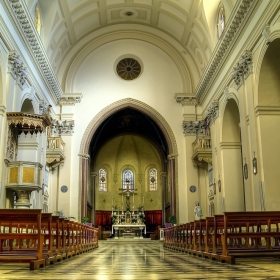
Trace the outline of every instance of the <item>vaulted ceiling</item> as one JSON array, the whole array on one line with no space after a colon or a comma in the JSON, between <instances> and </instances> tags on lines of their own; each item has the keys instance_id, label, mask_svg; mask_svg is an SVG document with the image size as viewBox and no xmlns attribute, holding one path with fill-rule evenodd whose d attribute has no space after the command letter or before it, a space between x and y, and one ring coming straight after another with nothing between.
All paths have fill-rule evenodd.
<instances>
[{"instance_id":1,"label":"vaulted ceiling","mask_svg":"<svg viewBox=\"0 0 280 280\"><path fill-rule=\"evenodd\" d=\"M144 30L151 33L171 45L188 65L189 68L196 68L195 71L201 75L211 54L213 48L204 13L202 1L196 0L47 0L39 0L42 16L43 31L42 38L48 54L55 71L58 73L61 64L66 56L79 42L83 41L83 46L87 45L90 41L99 37L103 34L119 30Z\"/></svg>"}]
</instances>

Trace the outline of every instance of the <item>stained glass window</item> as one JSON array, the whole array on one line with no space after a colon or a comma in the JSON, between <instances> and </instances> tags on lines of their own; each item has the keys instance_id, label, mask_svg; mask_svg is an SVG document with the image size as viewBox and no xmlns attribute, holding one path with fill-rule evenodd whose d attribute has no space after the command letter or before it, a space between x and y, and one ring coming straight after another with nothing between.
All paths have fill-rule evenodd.
<instances>
[{"instance_id":1,"label":"stained glass window","mask_svg":"<svg viewBox=\"0 0 280 280\"><path fill-rule=\"evenodd\" d=\"M104 169L99 169L99 191L101 191L106 192L107 190L107 171Z\"/></svg>"},{"instance_id":2,"label":"stained glass window","mask_svg":"<svg viewBox=\"0 0 280 280\"><path fill-rule=\"evenodd\" d=\"M151 168L149 171L149 190L152 191L156 191L157 189L157 169L155 168Z\"/></svg>"},{"instance_id":3,"label":"stained glass window","mask_svg":"<svg viewBox=\"0 0 280 280\"><path fill-rule=\"evenodd\" d=\"M124 189L128 189L126 188L133 190L134 188L134 179L133 172L130 170L124 170L123 173L123 179L122 177L123 187Z\"/></svg>"}]
</instances>

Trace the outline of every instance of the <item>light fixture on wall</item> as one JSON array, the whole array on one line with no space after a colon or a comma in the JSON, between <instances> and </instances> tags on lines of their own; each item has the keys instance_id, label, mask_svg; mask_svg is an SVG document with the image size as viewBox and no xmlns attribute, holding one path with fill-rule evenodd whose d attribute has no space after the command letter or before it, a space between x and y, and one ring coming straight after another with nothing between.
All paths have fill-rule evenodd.
<instances>
[{"instance_id":1,"label":"light fixture on wall","mask_svg":"<svg viewBox=\"0 0 280 280\"><path fill-rule=\"evenodd\" d=\"M219 192L221 192L221 183L220 176L219 174L218 187Z\"/></svg>"},{"instance_id":2,"label":"light fixture on wall","mask_svg":"<svg viewBox=\"0 0 280 280\"><path fill-rule=\"evenodd\" d=\"M244 163L245 161L243 169L245 181L246 180L248 179L248 167L246 162L246 158L244 158Z\"/></svg>"},{"instance_id":3,"label":"light fixture on wall","mask_svg":"<svg viewBox=\"0 0 280 280\"><path fill-rule=\"evenodd\" d=\"M258 171L257 170L257 160L255 156L255 151L254 153L254 157L252 161L253 163L253 174L256 175Z\"/></svg>"},{"instance_id":4,"label":"light fixture on wall","mask_svg":"<svg viewBox=\"0 0 280 280\"><path fill-rule=\"evenodd\" d=\"M213 191L216 196L216 186L215 179L214 177L213 190Z\"/></svg>"}]
</instances>

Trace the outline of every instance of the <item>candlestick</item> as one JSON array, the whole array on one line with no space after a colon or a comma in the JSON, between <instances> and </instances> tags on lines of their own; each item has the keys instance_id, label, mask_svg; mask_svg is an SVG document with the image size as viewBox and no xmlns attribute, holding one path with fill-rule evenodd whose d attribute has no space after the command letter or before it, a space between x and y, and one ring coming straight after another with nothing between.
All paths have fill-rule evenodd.
<instances>
[{"instance_id":1,"label":"candlestick","mask_svg":"<svg viewBox=\"0 0 280 280\"><path fill-rule=\"evenodd\" d=\"M144 196L143 198L143 203L142 203L144 207Z\"/></svg>"}]
</instances>

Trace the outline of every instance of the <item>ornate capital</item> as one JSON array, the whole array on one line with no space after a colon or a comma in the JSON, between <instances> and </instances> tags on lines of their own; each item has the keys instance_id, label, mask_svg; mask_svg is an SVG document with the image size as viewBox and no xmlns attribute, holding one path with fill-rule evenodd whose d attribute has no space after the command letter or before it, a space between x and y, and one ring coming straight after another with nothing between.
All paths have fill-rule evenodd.
<instances>
[{"instance_id":1,"label":"ornate capital","mask_svg":"<svg viewBox=\"0 0 280 280\"><path fill-rule=\"evenodd\" d=\"M243 54L238 62L234 68L233 67L232 77L237 87L238 90L242 84L243 84L245 79L251 74L252 70L252 53L249 51L245 51L245 53Z\"/></svg>"},{"instance_id":2,"label":"ornate capital","mask_svg":"<svg viewBox=\"0 0 280 280\"><path fill-rule=\"evenodd\" d=\"M72 135L74 131L74 120L60 120L54 119L52 120L51 129L51 135Z\"/></svg>"},{"instance_id":3,"label":"ornate capital","mask_svg":"<svg viewBox=\"0 0 280 280\"><path fill-rule=\"evenodd\" d=\"M9 66L9 70L13 76L17 81L17 83L21 86L23 86L26 82L29 74L26 67L20 57L15 51L11 51L8 58Z\"/></svg>"},{"instance_id":4,"label":"ornate capital","mask_svg":"<svg viewBox=\"0 0 280 280\"><path fill-rule=\"evenodd\" d=\"M219 114L219 103L216 99L215 101L213 101L207 110L206 117L210 122L211 125L214 121L215 121Z\"/></svg>"}]
</instances>

